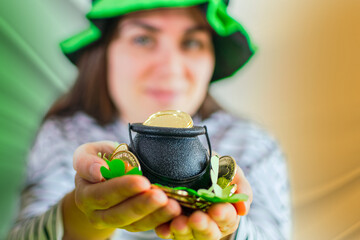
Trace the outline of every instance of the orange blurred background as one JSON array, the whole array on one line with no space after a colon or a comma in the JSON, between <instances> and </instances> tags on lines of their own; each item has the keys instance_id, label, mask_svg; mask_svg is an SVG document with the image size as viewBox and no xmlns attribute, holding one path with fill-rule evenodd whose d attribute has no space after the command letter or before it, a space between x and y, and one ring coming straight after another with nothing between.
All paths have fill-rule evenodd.
<instances>
[{"instance_id":1,"label":"orange blurred background","mask_svg":"<svg viewBox=\"0 0 360 240\"><path fill-rule=\"evenodd\" d=\"M292 189L294 232L294 240L311 239L360 239L360 1L352 0L342 1L326 0L303 1L261 0L251 1L232 1L232 11L248 30L259 48L257 54L244 69L235 76L236 81L221 82L211 90L225 107L253 118L272 132L280 142L287 157Z\"/></svg>"}]
</instances>

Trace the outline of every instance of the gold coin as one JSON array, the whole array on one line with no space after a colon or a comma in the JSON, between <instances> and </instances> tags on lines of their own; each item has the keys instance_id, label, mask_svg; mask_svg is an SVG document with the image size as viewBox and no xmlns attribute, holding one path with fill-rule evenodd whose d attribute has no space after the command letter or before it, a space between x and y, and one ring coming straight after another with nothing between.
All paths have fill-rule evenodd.
<instances>
[{"instance_id":1,"label":"gold coin","mask_svg":"<svg viewBox=\"0 0 360 240\"><path fill-rule=\"evenodd\" d=\"M198 210L206 211L212 204L212 203L205 201L193 198L188 199L179 199L175 197L175 198L172 196L167 196L174 199L178 201L180 205L185 207L193 209Z\"/></svg>"},{"instance_id":2,"label":"gold coin","mask_svg":"<svg viewBox=\"0 0 360 240\"><path fill-rule=\"evenodd\" d=\"M194 197L190 195L189 194L188 192L184 190L174 189L169 187L156 185L153 185L153 187L158 188L162 190L169 196L175 197L179 199L183 199L180 201L185 201L183 200L188 199L190 201L191 197Z\"/></svg>"},{"instance_id":3,"label":"gold coin","mask_svg":"<svg viewBox=\"0 0 360 240\"><path fill-rule=\"evenodd\" d=\"M109 156L110 160L114 158L111 156L114 156L117 152L124 151L129 151L128 145L125 143L120 144L118 145L110 156L110 158Z\"/></svg>"},{"instance_id":4,"label":"gold coin","mask_svg":"<svg viewBox=\"0 0 360 240\"><path fill-rule=\"evenodd\" d=\"M172 194L167 194L167 196L176 200L180 203L190 204L194 204L196 200L196 199L190 196L184 196Z\"/></svg>"},{"instance_id":5,"label":"gold coin","mask_svg":"<svg viewBox=\"0 0 360 240\"><path fill-rule=\"evenodd\" d=\"M205 201L198 201L195 206L197 207L197 209L204 211L206 211L212 204L212 203Z\"/></svg>"},{"instance_id":6,"label":"gold coin","mask_svg":"<svg viewBox=\"0 0 360 240\"><path fill-rule=\"evenodd\" d=\"M129 151L116 151L111 157L110 161L114 159L120 159L130 164L130 166L135 167L139 169L140 169L140 164L138 160L134 154Z\"/></svg>"},{"instance_id":7,"label":"gold coin","mask_svg":"<svg viewBox=\"0 0 360 240\"><path fill-rule=\"evenodd\" d=\"M184 112L177 110L168 110L166 111L161 111L151 115L143 124L143 125L150 126L162 127L179 128L189 128L193 127L193 123L192 119L190 115Z\"/></svg>"},{"instance_id":8,"label":"gold coin","mask_svg":"<svg viewBox=\"0 0 360 240\"><path fill-rule=\"evenodd\" d=\"M154 188L157 188L163 190L168 197L176 200L181 206L189 208L196 210L200 210L205 211L212 205L212 203L201 199L189 194L187 191L183 190L179 190L171 188L165 186L153 185Z\"/></svg>"},{"instance_id":9,"label":"gold coin","mask_svg":"<svg viewBox=\"0 0 360 240\"><path fill-rule=\"evenodd\" d=\"M234 178L236 173L236 161L230 156L221 156L219 160L219 168L218 179L217 184L222 188L224 188L230 185L230 184Z\"/></svg>"},{"instance_id":10,"label":"gold coin","mask_svg":"<svg viewBox=\"0 0 360 240\"><path fill-rule=\"evenodd\" d=\"M119 144L114 151L114 153L113 154L119 151L128 151L129 149L127 144L125 143L121 143L123 144Z\"/></svg>"},{"instance_id":11,"label":"gold coin","mask_svg":"<svg viewBox=\"0 0 360 240\"><path fill-rule=\"evenodd\" d=\"M204 212L208 211L206 210L212 205L209 205L206 203L195 202L197 203L195 204L181 203L180 201L180 204L181 206L196 210L200 210Z\"/></svg>"}]
</instances>

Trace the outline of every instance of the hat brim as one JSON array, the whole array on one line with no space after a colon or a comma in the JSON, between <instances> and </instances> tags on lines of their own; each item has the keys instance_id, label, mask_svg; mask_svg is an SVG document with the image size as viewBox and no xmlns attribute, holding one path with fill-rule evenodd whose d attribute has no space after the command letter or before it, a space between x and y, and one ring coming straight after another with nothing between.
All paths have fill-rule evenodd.
<instances>
[{"instance_id":1,"label":"hat brim","mask_svg":"<svg viewBox=\"0 0 360 240\"><path fill-rule=\"evenodd\" d=\"M77 60L82 53L87 47L98 41L102 38L106 20L133 12L148 9L153 9L161 7L185 7L197 5L206 13L206 18L210 25L214 30L213 40L215 53L215 67L211 82L214 82L231 76L244 66L255 52L256 48L252 43L249 36L241 24L228 15L225 4L221 1L187 0L188 1L170 0L153 0L151 1L141 0L147 3L151 2L153 4L133 4L127 7L119 6L111 8L111 2L116 3L122 3L127 0L117 1L112 0L104 1L97 1L100 3L107 3L104 7L96 3L87 15L90 22L90 27L84 31L77 34L60 43L60 46L63 52L72 63L76 64Z\"/></svg>"}]
</instances>

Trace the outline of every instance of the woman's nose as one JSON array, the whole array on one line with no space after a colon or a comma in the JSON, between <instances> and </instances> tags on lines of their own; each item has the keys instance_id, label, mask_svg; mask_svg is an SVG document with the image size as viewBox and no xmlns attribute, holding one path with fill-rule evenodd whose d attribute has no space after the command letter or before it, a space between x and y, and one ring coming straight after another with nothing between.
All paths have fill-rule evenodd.
<instances>
[{"instance_id":1,"label":"woman's nose","mask_svg":"<svg viewBox=\"0 0 360 240\"><path fill-rule=\"evenodd\" d=\"M186 62L183 54L180 49L173 47L165 47L160 50L159 59L157 67L158 73L165 77L173 77L171 78L183 77L186 71Z\"/></svg>"}]
</instances>

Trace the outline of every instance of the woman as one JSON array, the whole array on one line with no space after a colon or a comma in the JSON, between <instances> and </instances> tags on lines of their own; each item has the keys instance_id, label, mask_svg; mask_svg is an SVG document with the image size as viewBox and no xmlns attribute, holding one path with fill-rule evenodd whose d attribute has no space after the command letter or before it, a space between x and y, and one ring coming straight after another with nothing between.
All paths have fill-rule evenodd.
<instances>
[{"instance_id":1,"label":"woman","mask_svg":"<svg viewBox=\"0 0 360 240\"><path fill-rule=\"evenodd\" d=\"M157 235L162 238L191 239L212 239L229 238L238 228L236 239L283 239L288 237L289 227L289 208L286 172L284 161L275 141L252 123L244 119L238 119L222 110L207 93L209 83L231 75L247 61L252 53L245 33L239 24L227 15L224 3L220 1L205 1L185 0L181 1L153 0L135 1L104 0L95 2L91 11L87 16L93 23L88 30L62 43L63 52L78 66L79 72L78 78L73 88L51 108L41 129L30 155L27 186L22 196L23 204L19 218L8 238L74 239L155 239L154 228ZM231 204L217 204L210 208L207 213L195 212L189 216L182 215L180 205L158 189L152 189L147 179L140 176L126 176L103 182L99 170L104 163L96 154L100 151L110 153L114 148L114 141L128 143L127 122L142 122L152 113L168 109L177 109L192 114L196 125L207 125L213 147L219 154L234 156L242 170L238 168L236 179L238 190L251 196L244 206L243 213L249 215L239 218L235 209ZM249 213L253 190L255 196Z\"/></svg>"}]
</instances>

